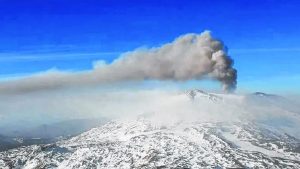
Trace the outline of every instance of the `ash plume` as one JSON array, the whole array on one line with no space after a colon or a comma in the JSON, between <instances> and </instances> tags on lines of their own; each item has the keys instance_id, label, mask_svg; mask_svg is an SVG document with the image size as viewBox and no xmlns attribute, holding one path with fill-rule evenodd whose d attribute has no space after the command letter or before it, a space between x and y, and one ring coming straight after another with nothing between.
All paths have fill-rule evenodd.
<instances>
[{"instance_id":1,"label":"ash plume","mask_svg":"<svg viewBox=\"0 0 300 169\"><path fill-rule=\"evenodd\" d=\"M207 78L217 80L221 82L225 91L233 91L236 87L237 71L233 67L233 61L228 55L222 42L213 38L210 33L211 32L206 31L200 34L187 34L179 37L172 42L165 44L158 48L140 49L130 52L124 54L110 64L106 64L104 63L96 65L93 70L74 73L56 71L58 72L50 72L32 76L17 80L9 81L0 83L0 93L11 92L24 92L46 90L66 87L79 86L98 85L108 83L116 83L125 81L156 80L171 80L176 81L199 80Z\"/></svg>"}]
</instances>

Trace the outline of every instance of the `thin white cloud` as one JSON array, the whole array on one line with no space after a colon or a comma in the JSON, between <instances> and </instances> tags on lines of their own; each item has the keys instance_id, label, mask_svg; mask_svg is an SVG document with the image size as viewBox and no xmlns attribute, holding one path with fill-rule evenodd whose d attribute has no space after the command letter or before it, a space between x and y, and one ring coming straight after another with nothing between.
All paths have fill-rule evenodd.
<instances>
[{"instance_id":1,"label":"thin white cloud","mask_svg":"<svg viewBox=\"0 0 300 169\"><path fill-rule=\"evenodd\" d=\"M258 52L300 52L300 47L298 48L231 48L230 50L231 52L240 53Z\"/></svg>"},{"instance_id":2,"label":"thin white cloud","mask_svg":"<svg viewBox=\"0 0 300 169\"><path fill-rule=\"evenodd\" d=\"M70 60L87 59L93 57L109 56L113 55L117 56L121 54L123 52L97 52L95 53L54 53L34 54L30 54L4 53L0 53L0 62L10 62L29 61L41 61L60 60Z\"/></svg>"}]
</instances>

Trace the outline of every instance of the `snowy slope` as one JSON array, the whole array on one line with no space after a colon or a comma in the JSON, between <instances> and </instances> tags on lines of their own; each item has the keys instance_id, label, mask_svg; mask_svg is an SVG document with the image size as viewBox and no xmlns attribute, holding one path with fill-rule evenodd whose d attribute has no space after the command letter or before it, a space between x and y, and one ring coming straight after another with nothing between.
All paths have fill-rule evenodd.
<instances>
[{"instance_id":1,"label":"snowy slope","mask_svg":"<svg viewBox=\"0 0 300 169\"><path fill-rule=\"evenodd\" d=\"M17 167L19 165L28 168L44 167L47 168L152 168L213 168L217 166L224 167L293 168L299 168L300 164L299 141L291 136L274 132L261 127L252 127L258 125L252 124L243 124L237 123L233 124L217 123L181 123L171 126L155 126L152 122L145 119L139 119L132 121L113 121L101 127L93 129L71 139L50 145L40 146L32 146L8 151L1 154L0 164L1 168Z\"/></svg>"},{"instance_id":2,"label":"snowy slope","mask_svg":"<svg viewBox=\"0 0 300 169\"><path fill-rule=\"evenodd\" d=\"M181 121L171 124L156 123L151 117L143 117L141 116L135 119L115 120L110 122L100 127L94 128L77 136L70 139L47 145L39 146L29 146L11 150L4 152L0 152L0 168L26 168L30 169L37 168L114 168L127 169L136 168L140 169L157 168L269 168L300 168L300 140L289 135L279 130L255 121L206 122L200 121L195 121L191 122ZM196 91L196 95L192 94L195 102L199 98L203 98L208 99L215 103L222 102L224 98L220 95L206 93L202 91ZM186 94L190 95L192 93L188 92Z\"/></svg>"}]
</instances>

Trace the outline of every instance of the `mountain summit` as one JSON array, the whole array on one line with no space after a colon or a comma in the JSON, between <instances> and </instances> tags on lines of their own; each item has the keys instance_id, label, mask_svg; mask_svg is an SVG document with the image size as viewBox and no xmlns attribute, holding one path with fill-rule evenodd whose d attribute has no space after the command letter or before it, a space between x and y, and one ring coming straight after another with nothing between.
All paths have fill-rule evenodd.
<instances>
[{"instance_id":1,"label":"mountain summit","mask_svg":"<svg viewBox=\"0 0 300 169\"><path fill-rule=\"evenodd\" d=\"M203 120L185 121L184 120L171 123L157 123L150 113L148 116L140 116L137 118L113 120L103 125L66 140L59 141L54 144L38 145L23 147L2 152L0 152L0 168L25 168L29 169L40 168L116 168L120 169L179 168L300 168L300 140L283 131L264 124L259 121L250 120L216 121ZM192 90L185 93L191 98L190 102L197 105L201 100L205 100L217 106L223 107L227 102L227 98L236 97L240 100L240 97L208 93L200 90Z\"/></svg>"}]
</instances>

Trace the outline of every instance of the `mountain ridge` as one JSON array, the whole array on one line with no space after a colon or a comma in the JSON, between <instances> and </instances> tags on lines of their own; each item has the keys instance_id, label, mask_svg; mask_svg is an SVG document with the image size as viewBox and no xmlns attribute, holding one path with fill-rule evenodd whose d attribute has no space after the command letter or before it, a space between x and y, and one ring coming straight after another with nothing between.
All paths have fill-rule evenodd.
<instances>
[{"instance_id":1,"label":"mountain ridge","mask_svg":"<svg viewBox=\"0 0 300 169\"><path fill-rule=\"evenodd\" d=\"M25 168L29 169L40 168L116 168L122 169L177 168L292 168L300 168L300 140L281 130L252 119L238 119L227 121L210 121L200 120L187 121L181 120L170 123L156 122L158 114L152 113L147 114L132 118L113 120L103 125L90 130L66 140L62 140L53 144L37 145L27 146L3 152L0 152L0 168ZM223 106L229 103L227 99L239 99L240 102L248 99L247 95L241 99L237 96L208 93L197 89L185 92L193 105L210 103L216 106Z\"/></svg>"}]
</instances>

